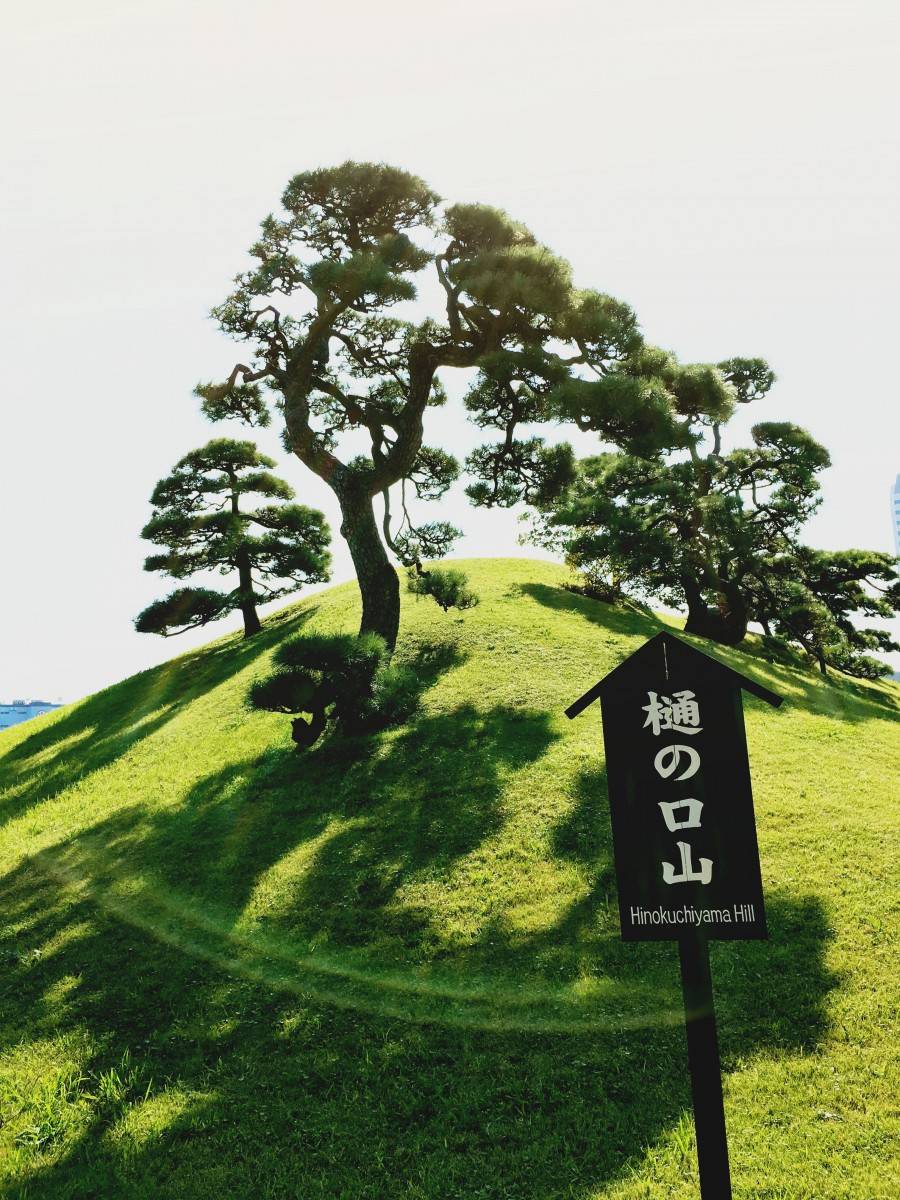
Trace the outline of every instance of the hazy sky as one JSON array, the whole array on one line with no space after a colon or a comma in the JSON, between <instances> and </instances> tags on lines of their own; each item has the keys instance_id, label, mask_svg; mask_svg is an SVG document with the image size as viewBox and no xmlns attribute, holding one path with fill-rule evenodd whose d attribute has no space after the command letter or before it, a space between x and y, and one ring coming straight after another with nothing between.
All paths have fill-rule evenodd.
<instances>
[{"instance_id":1,"label":"hazy sky","mask_svg":"<svg viewBox=\"0 0 900 1200\"><path fill-rule=\"evenodd\" d=\"M760 354L771 360L780 383L741 420L786 419L805 425L832 451L823 507L807 531L814 544L892 549L888 495L900 463L896 377L899 186L897 133L900 8L894 0L691 2L411 2L275 3L48 0L6 9L0 109L4 116L2 169L3 361L0 694L74 698L225 631L225 623L168 641L133 632L132 617L169 585L140 569L147 546L139 538L153 484L186 450L232 430L205 423L190 392L195 382L227 373L236 351L206 317L245 261L245 251L291 174L349 158L386 161L419 173L448 200L480 200L506 208L573 264L577 283L617 294L635 307L646 335L688 361ZM459 554L518 554L516 514L475 512L459 495L442 507L466 532ZM335 515L328 491L297 462L281 456L280 467L303 499ZM462 452L479 440L456 406L425 437ZM336 578L349 578L349 559L337 545Z\"/></svg>"}]
</instances>

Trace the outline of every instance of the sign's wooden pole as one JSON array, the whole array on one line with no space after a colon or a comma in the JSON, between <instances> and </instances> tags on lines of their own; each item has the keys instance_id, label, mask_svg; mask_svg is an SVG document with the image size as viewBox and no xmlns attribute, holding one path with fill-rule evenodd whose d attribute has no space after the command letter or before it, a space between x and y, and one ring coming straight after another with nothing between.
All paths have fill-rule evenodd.
<instances>
[{"instance_id":1,"label":"sign's wooden pole","mask_svg":"<svg viewBox=\"0 0 900 1200\"><path fill-rule=\"evenodd\" d=\"M696 1137L701 1200L732 1200L720 1062L713 998L708 942L700 933L692 932L679 939L679 948Z\"/></svg>"}]
</instances>

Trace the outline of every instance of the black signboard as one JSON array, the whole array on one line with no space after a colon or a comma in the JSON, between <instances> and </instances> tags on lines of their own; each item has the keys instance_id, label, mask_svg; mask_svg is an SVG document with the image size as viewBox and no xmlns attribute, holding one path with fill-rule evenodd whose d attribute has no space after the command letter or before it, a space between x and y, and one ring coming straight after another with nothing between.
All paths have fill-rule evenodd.
<instances>
[{"instance_id":1,"label":"black signboard","mask_svg":"<svg viewBox=\"0 0 900 1200\"><path fill-rule=\"evenodd\" d=\"M760 939L767 935L741 696L742 688L777 706L781 698L667 633L659 633L567 710L571 717L600 697L622 935L625 940L678 940L693 928L709 939Z\"/></svg>"},{"instance_id":2,"label":"black signboard","mask_svg":"<svg viewBox=\"0 0 900 1200\"><path fill-rule=\"evenodd\" d=\"M765 939L767 935L741 696L743 689L777 707L782 701L777 695L667 633L657 634L565 711L571 719L600 698L622 934L624 940L678 940L702 1200L729 1200L732 1194L708 946L709 939Z\"/></svg>"}]
</instances>

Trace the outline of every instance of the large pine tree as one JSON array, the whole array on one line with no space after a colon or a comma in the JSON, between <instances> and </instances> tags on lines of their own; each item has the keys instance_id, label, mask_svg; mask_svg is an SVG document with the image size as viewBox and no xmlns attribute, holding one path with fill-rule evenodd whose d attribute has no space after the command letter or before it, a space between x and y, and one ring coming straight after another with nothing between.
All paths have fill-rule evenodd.
<instances>
[{"instance_id":1,"label":"large pine tree","mask_svg":"<svg viewBox=\"0 0 900 1200\"><path fill-rule=\"evenodd\" d=\"M330 531L321 511L289 502L295 493L286 482L270 472L275 463L249 441L216 439L182 457L170 474L158 482L152 494L153 515L142 531L142 536L165 550L147 557L144 567L180 580L208 570L236 577L235 586L226 592L198 586L181 587L144 609L135 620L136 630L169 636L206 623L239 609L243 616L245 637L261 629L256 605L288 594L304 584L328 579ZM255 496L271 503L250 503Z\"/></svg>"},{"instance_id":2,"label":"large pine tree","mask_svg":"<svg viewBox=\"0 0 900 1200\"><path fill-rule=\"evenodd\" d=\"M570 267L503 211L475 203L440 208L439 198L420 178L383 164L349 162L296 175L282 194L282 211L263 220L251 267L237 276L232 294L213 311L223 331L246 346L246 354L224 382L198 385L206 416L266 424L270 418L269 390L284 421L285 446L334 490L362 594L361 631L379 634L392 650L399 622L399 584L388 551L406 565L447 554L458 531L441 521L417 527L408 511L407 498L438 499L454 481L460 468L452 456L423 442L427 410L446 401L438 373L445 368L482 368L482 377L465 402L473 419L484 428L500 427L504 440L473 455L468 464L477 481L470 494L477 504L512 502L531 487L557 486L571 468L571 450L516 436L518 425L567 420L639 452L676 443L680 435L673 418L674 393L643 349L634 314L626 305L604 294L575 288ZM440 300L434 319L408 321L391 314L395 304L416 298L415 278L427 270ZM419 590L438 590L427 579Z\"/></svg>"}]
</instances>

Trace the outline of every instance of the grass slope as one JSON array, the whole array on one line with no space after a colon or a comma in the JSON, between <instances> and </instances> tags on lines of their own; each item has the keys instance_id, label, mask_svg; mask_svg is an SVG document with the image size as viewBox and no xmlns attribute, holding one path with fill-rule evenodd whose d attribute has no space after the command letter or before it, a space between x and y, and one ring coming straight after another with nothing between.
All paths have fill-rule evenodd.
<instances>
[{"instance_id":1,"label":"grass slope","mask_svg":"<svg viewBox=\"0 0 900 1200\"><path fill-rule=\"evenodd\" d=\"M400 651L422 678L421 711L409 725L371 738L323 744L305 757L291 753L288 717L245 711L244 695L282 637L302 629L353 630L358 619L355 586L340 586L276 615L250 643L229 637L2 736L0 748L0 1182L11 1197L581 1198L685 1200L698 1194L675 946L619 942L598 709L568 723L561 709L660 627L657 620L563 592L561 567L519 559L464 563L483 602L469 613L448 617L427 601L404 600ZM898 1193L897 779L900 774L897 685L829 681L734 650L719 656L786 696L778 713L748 697L747 720L771 942L713 946L735 1194L760 1200L894 1200Z\"/></svg>"}]
</instances>

